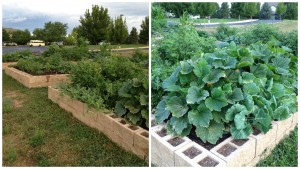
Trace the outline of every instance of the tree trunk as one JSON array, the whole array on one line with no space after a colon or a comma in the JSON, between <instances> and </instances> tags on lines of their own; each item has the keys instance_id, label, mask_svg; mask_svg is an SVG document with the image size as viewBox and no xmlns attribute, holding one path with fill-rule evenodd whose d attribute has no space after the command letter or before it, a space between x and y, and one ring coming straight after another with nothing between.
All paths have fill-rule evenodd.
<instances>
[{"instance_id":1,"label":"tree trunk","mask_svg":"<svg viewBox=\"0 0 300 169\"><path fill-rule=\"evenodd\" d=\"M238 15L238 19L240 20L240 15Z\"/></svg>"},{"instance_id":2,"label":"tree trunk","mask_svg":"<svg viewBox=\"0 0 300 169\"><path fill-rule=\"evenodd\" d=\"M210 23L210 16L208 16L208 23Z\"/></svg>"}]
</instances>

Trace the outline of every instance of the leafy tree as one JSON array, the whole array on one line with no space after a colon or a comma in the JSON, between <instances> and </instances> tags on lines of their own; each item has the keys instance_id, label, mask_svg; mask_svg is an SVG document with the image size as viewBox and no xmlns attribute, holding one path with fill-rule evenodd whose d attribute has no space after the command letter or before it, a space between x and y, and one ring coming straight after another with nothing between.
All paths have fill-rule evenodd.
<instances>
[{"instance_id":1,"label":"leafy tree","mask_svg":"<svg viewBox=\"0 0 300 169\"><path fill-rule=\"evenodd\" d=\"M287 8L287 7L283 2L279 2L281 3L278 3L276 10L276 14L277 12L280 17L280 21L282 19L282 15L286 12Z\"/></svg>"},{"instance_id":2,"label":"leafy tree","mask_svg":"<svg viewBox=\"0 0 300 169\"><path fill-rule=\"evenodd\" d=\"M109 34L107 41L109 41L111 43L115 44L116 43L115 30L115 24L113 19L111 19L110 22L108 29L108 36Z\"/></svg>"},{"instance_id":3,"label":"leafy tree","mask_svg":"<svg viewBox=\"0 0 300 169\"><path fill-rule=\"evenodd\" d=\"M253 2L247 2L249 3L245 3L243 7L243 13L245 16L249 16L252 20L252 17L256 15L259 11L257 8L257 3Z\"/></svg>"},{"instance_id":4,"label":"leafy tree","mask_svg":"<svg viewBox=\"0 0 300 169\"><path fill-rule=\"evenodd\" d=\"M142 21L140 33L139 38L139 42L142 44L148 44L149 42L149 18L148 16L144 18L146 19Z\"/></svg>"},{"instance_id":5,"label":"leafy tree","mask_svg":"<svg viewBox=\"0 0 300 169\"><path fill-rule=\"evenodd\" d=\"M129 37L128 35L128 40L126 41L130 44L138 44L138 33L136 28L134 26L131 31Z\"/></svg>"},{"instance_id":6,"label":"leafy tree","mask_svg":"<svg viewBox=\"0 0 300 169\"><path fill-rule=\"evenodd\" d=\"M88 8L82 18L81 16L79 21L81 25L78 28L78 32L80 36L84 37L89 40L91 44L97 44L100 42L109 40L108 39L108 30L110 22L110 18L108 14L108 10L107 8L99 7L98 5L94 5L92 6L92 10L91 12Z\"/></svg>"},{"instance_id":7,"label":"leafy tree","mask_svg":"<svg viewBox=\"0 0 300 169\"><path fill-rule=\"evenodd\" d=\"M128 28L127 30L126 18L124 21L122 15L121 15L117 17L114 24L114 34L115 32L116 43L120 44L124 43L128 36Z\"/></svg>"},{"instance_id":8,"label":"leafy tree","mask_svg":"<svg viewBox=\"0 0 300 169\"><path fill-rule=\"evenodd\" d=\"M71 34L69 34L64 40L64 44L67 45L75 45L76 43L76 37Z\"/></svg>"},{"instance_id":9,"label":"leafy tree","mask_svg":"<svg viewBox=\"0 0 300 169\"><path fill-rule=\"evenodd\" d=\"M68 26L67 25L60 22L46 22L44 26L44 40L47 42L63 41L66 35Z\"/></svg>"},{"instance_id":10,"label":"leafy tree","mask_svg":"<svg viewBox=\"0 0 300 169\"><path fill-rule=\"evenodd\" d=\"M2 28L2 42L6 42L10 41L10 36L9 33L5 30L7 29Z\"/></svg>"},{"instance_id":11,"label":"leafy tree","mask_svg":"<svg viewBox=\"0 0 300 169\"><path fill-rule=\"evenodd\" d=\"M298 3L285 3L287 7L286 12L284 16L285 19L296 20L298 19Z\"/></svg>"},{"instance_id":12,"label":"leafy tree","mask_svg":"<svg viewBox=\"0 0 300 169\"><path fill-rule=\"evenodd\" d=\"M231 17L234 18L238 18L240 20L241 17L243 13L243 8L245 4L246 3L238 2L234 2L236 3L231 3L231 11L230 9L231 13Z\"/></svg>"},{"instance_id":13,"label":"leafy tree","mask_svg":"<svg viewBox=\"0 0 300 169\"><path fill-rule=\"evenodd\" d=\"M161 7L163 7L164 8L166 12L170 12L175 14L175 17L179 18L179 17L183 15L184 12L193 13L193 7L192 3L182 2L176 2L174 3L159 3Z\"/></svg>"},{"instance_id":14,"label":"leafy tree","mask_svg":"<svg viewBox=\"0 0 300 169\"><path fill-rule=\"evenodd\" d=\"M260 19L270 19L271 17L271 8L268 3L264 3L261 10L259 16L260 14Z\"/></svg>"},{"instance_id":15,"label":"leafy tree","mask_svg":"<svg viewBox=\"0 0 300 169\"><path fill-rule=\"evenodd\" d=\"M17 43L19 45L24 45L28 42L30 41L31 37L31 35L28 29L23 30L25 31L21 30L18 30L13 32L12 34L12 38L11 38L13 42Z\"/></svg>"},{"instance_id":16,"label":"leafy tree","mask_svg":"<svg viewBox=\"0 0 300 169\"><path fill-rule=\"evenodd\" d=\"M221 5L221 7L219 13L220 17L223 18L228 18L230 14L229 6L227 2L223 2Z\"/></svg>"},{"instance_id":17,"label":"leafy tree","mask_svg":"<svg viewBox=\"0 0 300 169\"><path fill-rule=\"evenodd\" d=\"M167 22L165 14L166 11L159 5L155 3L152 6L151 13L152 17L151 22L151 29L152 33L156 32L160 30L165 27Z\"/></svg>"},{"instance_id":18,"label":"leafy tree","mask_svg":"<svg viewBox=\"0 0 300 169\"><path fill-rule=\"evenodd\" d=\"M33 34L33 38L39 40L45 40L45 33L44 29L39 28L35 28L37 29L34 29Z\"/></svg>"}]
</instances>

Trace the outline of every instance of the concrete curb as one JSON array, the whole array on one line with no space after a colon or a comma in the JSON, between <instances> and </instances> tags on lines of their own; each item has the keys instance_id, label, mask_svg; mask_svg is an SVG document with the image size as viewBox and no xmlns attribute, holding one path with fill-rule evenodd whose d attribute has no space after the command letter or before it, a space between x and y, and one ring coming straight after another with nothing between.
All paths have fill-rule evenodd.
<instances>
[{"instance_id":1,"label":"concrete curb","mask_svg":"<svg viewBox=\"0 0 300 169\"><path fill-rule=\"evenodd\" d=\"M6 67L5 71L7 75L11 76L13 78L24 85L25 86L29 88L41 87L45 87L56 84L62 82L67 82L69 81L68 74L47 75L34 76L27 73L19 70L12 67Z\"/></svg>"},{"instance_id":2,"label":"concrete curb","mask_svg":"<svg viewBox=\"0 0 300 169\"><path fill-rule=\"evenodd\" d=\"M18 63L16 62L3 62L2 65L2 70L6 70L4 69L9 68L7 67L11 65L15 65Z\"/></svg>"},{"instance_id":3,"label":"concrete curb","mask_svg":"<svg viewBox=\"0 0 300 169\"><path fill-rule=\"evenodd\" d=\"M138 126L132 125L128 123L122 118L118 117L108 110L98 111L93 108L89 108L86 104L80 101L72 99L71 97L66 95L62 96L60 90L56 89L51 86L48 86L48 98L59 105L62 108L71 113L73 116L86 125L90 127L98 130L110 138L114 142L128 151L132 152L142 159L148 162L149 156L149 135L148 131Z\"/></svg>"}]
</instances>

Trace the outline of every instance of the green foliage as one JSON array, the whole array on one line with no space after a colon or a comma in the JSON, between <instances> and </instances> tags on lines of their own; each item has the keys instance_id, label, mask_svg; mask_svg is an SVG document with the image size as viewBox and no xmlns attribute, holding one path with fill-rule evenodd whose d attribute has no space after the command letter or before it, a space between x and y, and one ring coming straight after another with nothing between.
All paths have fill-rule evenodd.
<instances>
[{"instance_id":1,"label":"green foliage","mask_svg":"<svg viewBox=\"0 0 300 169\"><path fill-rule=\"evenodd\" d=\"M245 3L241 2L233 2L235 3L231 3L231 10L230 8L231 16L232 18L236 18L240 19L243 14L243 11Z\"/></svg>"},{"instance_id":2,"label":"green foliage","mask_svg":"<svg viewBox=\"0 0 300 169\"><path fill-rule=\"evenodd\" d=\"M2 28L2 42L6 42L10 41L10 36L8 32L7 32L5 28Z\"/></svg>"},{"instance_id":3,"label":"green foliage","mask_svg":"<svg viewBox=\"0 0 300 169\"><path fill-rule=\"evenodd\" d=\"M21 59L24 59L30 57L34 57L33 53L29 50L24 50L22 51L18 51L4 54L2 58L2 61L5 62L16 62Z\"/></svg>"},{"instance_id":4,"label":"green foliage","mask_svg":"<svg viewBox=\"0 0 300 169\"><path fill-rule=\"evenodd\" d=\"M294 55L298 55L298 32L299 31L295 30L293 31L292 31L288 33L284 33L281 35L281 39L278 40L281 41L283 45L293 50Z\"/></svg>"},{"instance_id":5,"label":"green foliage","mask_svg":"<svg viewBox=\"0 0 300 169\"><path fill-rule=\"evenodd\" d=\"M33 75L53 74L62 73L69 73L71 67L71 63L70 63L63 61L61 55L56 53L57 54L51 55L52 56L46 58L38 57L29 57L25 59L20 59L16 65L14 66L18 69L22 71L24 71Z\"/></svg>"},{"instance_id":6,"label":"green foliage","mask_svg":"<svg viewBox=\"0 0 300 169\"><path fill-rule=\"evenodd\" d=\"M291 114L297 111L296 101L297 97L297 57L290 53L292 50L284 46L280 47L278 41L274 39L266 44L259 43L253 44L249 47L245 48L237 46L233 43L228 46L211 53L197 55L188 60L182 61L180 63L169 77L165 79L162 84L165 94L157 105L155 115L157 123L166 122L166 130L174 135L184 136L188 135L193 127L197 135L203 142L207 142L214 144L226 133L230 132L235 139L246 139L253 131L253 126L265 133L270 129L272 120L284 120L291 116Z\"/></svg>"},{"instance_id":7,"label":"green foliage","mask_svg":"<svg viewBox=\"0 0 300 169\"><path fill-rule=\"evenodd\" d=\"M259 11L258 7L257 9L257 4L259 3L253 2L248 2L244 4L243 7L243 12L244 16L247 16L251 18L252 20L252 17L256 15Z\"/></svg>"},{"instance_id":8,"label":"green foliage","mask_svg":"<svg viewBox=\"0 0 300 169\"><path fill-rule=\"evenodd\" d=\"M144 20L143 20L141 25L140 26L141 28L139 36L139 43L144 44L149 44L149 18L148 16L144 18L146 19Z\"/></svg>"},{"instance_id":9,"label":"green foliage","mask_svg":"<svg viewBox=\"0 0 300 169\"><path fill-rule=\"evenodd\" d=\"M160 31L161 29L165 27L167 22L165 14L165 10L159 5L157 5L154 3L153 5L152 3L151 12L152 17L151 22L151 31L152 33Z\"/></svg>"},{"instance_id":10,"label":"green foliage","mask_svg":"<svg viewBox=\"0 0 300 169\"><path fill-rule=\"evenodd\" d=\"M220 24L217 28L217 30L215 34L214 35L216 38L217 39L221 41L225 40L225 38L227 38L231 36L236 34L236 32L237 32L235 28L230 27L224 24Z\"/></svg>"},{"instance_id":11,"label":"green foliage","mask_svg":"<svg viewBox=\"0 0 300 169\"><path fill-rule=\"evenodd\" d=\"M37 130L34 134L30 139L29 141L29 145L33 146L31 147L36 147L41 145L44 144L44 139L45 135L43 131L41 130Z\"/></svg>"},{"instance_id":12,"label":"green foliage","mask_svg":"<svg viewBox=\"0 0 300 169\"><path fill-rule=\"evenodd\" d=\"M228 2L223 2L221 5L221 7L219 11L220 18L228 18L230 14L230 12Z\"/></svg>"},{"instance_id":13,"label":"green foliage","mask_svg":"<svg viewBox=\"0 0 300 169\"><path fill-rule=\"evenodd\" d=\"M81 36L89 40L91 44L97 44L100 42L108 40L108 33L107 29L109 25L110 21L110 18L108 14L108 10L107 8L99 7L98 5L94 5L92 6L92 10L91 12L88 8L86 11L83 17L80 17L80 25L78 28L78 32L79 36Z\"/></svg>"},{"instance_id":14,"label":"green foliage","mask_svg":"<svg viewBox=\"0 0 300 169\"><path fill-rule=\"evenodd\" d=\"M146 72L137 78L134 78L123 83L122 87L118 90L119 99L116 103L115 107L114 112L119 116L125 117L125 119L136 125L145 126L148 128L149 122L148 100L149 96L148 95L149 91L148 90L149 86L147 72Z\"/></svg>"},{"instance_id":15,"label":"green foliage","mask_svg":"<svg viewBox=\"0 0 300 169\"><path fill-rule=\"evenodd\" d=\"M127 43L130 44L138 44L138 37L139 39L137 30L134 26L132 29L133 30L131 30L129 35L127 39Z\"/></svg>"},{"instance_id":16,"label":"green foliage","mask_svg":"<svg viewBox=\"0 0 300 169\"><path fill-rule=\"evenodd\" d=\"M144 54L141 50L137 49L136 49L132 55L132 56L131 60L136 63L138 63L145 68L148 68L149 64L149 55L145 53Z\"/></svg>"},{"instance_id":17,"label":"green foliage","mask_svg":"<svg viewBox=\"0 0 300 169\"><path fill-rule=\"evenodd\" d=\"M260 14L260 19L270 19L271 17L271 11L272 13L271 8L268 3L264 3L261 10L260 9L260 13L259 16Z\"/></svg>"},{"instance_id":18,"label":"green foliage","mask_svg":"<svg viewBox=\"0 0 300 169\"><path fill-rule=\"evenodd\" d=\"M284 3L287 5L287 9L284 16L285 19L296 20L298 19L298 3Z\"/></svg>"},{"instance_id":19,"label":"green foliage","mask_svg":"<svg viewBox=\"0 0 300 169\"><path fill-rule=\"evenodd\" d=\"M281 20L283 14L286 12L287 8L287 6L282 2L278 3L278 4L276 8L276 12L280 17Z\"/></svg>"},{"instance_id":20,"label":"green foliage","mask_svg":"<svg viewBox=\"0 0 300 169\"><path fill-rule=\"evenodd\" d=\"M12 34L11 41L17 43L19 45L24 45L28 42L30 41L31 35L29 30L27 29L26 28L23 32L23 30L19 30L12 32Z\"/></svg>"},{"instance_id":21,"label":"green foliage","mask_svg":"<svg viewBox=\"0 0 300 169\"><path fill-rule=\"evenodd\" d=\"M44 51L43 54L44 57L51 57L51 56L56 54L61 56L62 59L66 61L78 61L84 58L88 58L89 56L88 47L86 46L78 46L80 45L71 48L67 47L60 47L57 45L50 45L48 50Z\"/></svg>"},{"instance_id":22,"label":"green foliage","mask_svg":"<svg viewBox=\"0 0 300 169\"><path fill-rule=\"evenodd\" d=\"M68 26L67 26L66 22L65 24L60 22L50 22L52 21L45 23L43 31L43 40L47 42L56 42L63 41L66 35Z\"/></svg>"}]
</instances>

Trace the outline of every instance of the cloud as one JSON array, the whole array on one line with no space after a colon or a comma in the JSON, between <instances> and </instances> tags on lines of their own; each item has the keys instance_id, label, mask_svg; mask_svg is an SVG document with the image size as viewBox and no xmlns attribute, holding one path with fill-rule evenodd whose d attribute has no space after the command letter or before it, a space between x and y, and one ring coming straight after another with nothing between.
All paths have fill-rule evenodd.
<instances>
[{"instance_id":1,"label":"cloud","mask_svg":"<svg viewBox=\"0 0 300 169\"><path fill-rule=\"evenodd\" d=\"M126 17L129 32L133 26L140 30L140 25L145 17L149 15L149 9L147 1L142 3L140 2L99 2L99 0L71 1L55 0L39 1L41 0L10 0L8 1L3 1L2 4L3 27L11 27L19 29L28 29L32 31L36 28L42 28L45 22L51 21L53 22L57 21L67 23L69 28L67 33L70 33L74 27L79 25L79 18L84 15L86 9L91 9L93 5L97 5L102 6L109 9L109 15L113 18L122 14Z\"/></svg>"}]
</instances>

